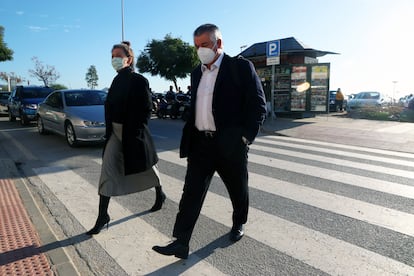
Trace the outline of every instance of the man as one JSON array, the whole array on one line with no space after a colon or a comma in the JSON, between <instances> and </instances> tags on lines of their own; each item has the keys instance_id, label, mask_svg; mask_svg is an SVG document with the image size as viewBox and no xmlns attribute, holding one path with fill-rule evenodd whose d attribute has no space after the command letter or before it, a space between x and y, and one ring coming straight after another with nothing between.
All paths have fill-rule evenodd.
<instances>
[{"instance_id":1,"label":"man","mask_svg":"<svg viewBox=\"0 0 414 276\"><path fill-rule=\"evenodd\" d=\"M171 85L170 84L169 91L166 92L165 97L166 101L169 103L173 102L174 101L175 101L176 94L175 93L173 90L173 86Z\"/></svg>"},{"instance_id":2,"label":"man","mask_svg":"<svg viewBox=\"0 0 414 276\"><path fill-rule=\"evenodd\" d=\"M187 96L191 96L191 86L189 86L191 85L187 86L187 90L186 94Z\"/></svg>"},{"instance_id":3,"label":"man","mask_svg":"<svg viewBox=\"0 0 414 276\"><path fill-rule=\"evenodd\" d=\"M338 88L335 98L336 111L341 111L341 112L343 111L343 107L344 97L343 93L342 93L340 88Z\"/></svg>"},{"instance_id":4,"label":"man","mask_svg":"<svg viewBox=\"0 0 414 276\"><path fill-rule=\"evenodd\" d=\"M180 150L180 157L187 157L188 163L182 197L180 202L173 233L176 240L165 247L154 246L153 250L164 255L174 255L179 258L187 259L189 250L189 242L212 178L215 172L219 174L229 193L233 208L233 226L230 232L230 240L238 242L244 235L243 226L247 220L249 202L248 193L248 182L247 159L248 145L252 143L257 134L266 114L266 107L264 93L259 79L251 62L240 58L232 58L223 53L223 44L221 34L217 26L210 24L203 24L194 31L194 43L200 60L202 64L194 69L191 75L192 96L189 119L184 127Z\"/></svg>"}]
</instances>

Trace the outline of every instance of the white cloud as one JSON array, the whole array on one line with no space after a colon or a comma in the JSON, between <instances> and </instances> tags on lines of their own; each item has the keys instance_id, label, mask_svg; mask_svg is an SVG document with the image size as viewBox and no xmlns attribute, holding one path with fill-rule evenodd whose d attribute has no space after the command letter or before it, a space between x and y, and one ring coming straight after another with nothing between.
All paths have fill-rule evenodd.
<instances>
[{"instance_id":1,"label":"white cloud","mask_svg":"<svg viewBox=\"0 0 414 276\"><path fill-rule=\"evenodd\" d=\"M69 29L79 29L80 27L80 25L63 25L64 28Z\"/></svg>"},{"instance_id":2,"label":"white cloud","mask_svg":"<svg viewBox=\"0 0 414 276\"><path fill-rule=\"evenodd\" d=\"M34 32L39 32L48 30L48 28L37 26L28 26L29 30L33 31Z\"/></svg>"}]
</instances>

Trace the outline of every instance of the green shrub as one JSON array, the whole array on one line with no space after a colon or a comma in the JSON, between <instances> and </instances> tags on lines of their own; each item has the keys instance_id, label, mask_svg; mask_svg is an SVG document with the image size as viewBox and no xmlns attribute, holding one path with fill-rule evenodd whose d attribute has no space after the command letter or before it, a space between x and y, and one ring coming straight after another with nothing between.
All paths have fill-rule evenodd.
<instances>
[{"instance_id":1,"label":"green shrub","mask_svg":"<svg viewBox=\"0 0 414 276\"><path fill-rule=\"evenodd\" d=\"M383 107L377 106L368 106L366 107L361 107L361 108L350 111L348 111L348 115L353 118L369 119L376 120L396 120L399 118L399 114L403 111L403 107L399 106L387 106Z\"/></svg>"}]
</instances>

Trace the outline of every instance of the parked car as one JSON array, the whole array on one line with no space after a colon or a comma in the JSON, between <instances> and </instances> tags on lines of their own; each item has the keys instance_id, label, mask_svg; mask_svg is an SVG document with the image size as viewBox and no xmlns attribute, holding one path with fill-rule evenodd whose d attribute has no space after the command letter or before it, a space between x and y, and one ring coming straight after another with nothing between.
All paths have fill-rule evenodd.
<instances>
[{"instance_id":1,"label":"parked car","mask_svg":"<svg viewBox=\"0 0 414 276\"><path fill-rule=\"evenodd\" d=\"M30 121L36 121L36 113L39 103L43 101L54 89L47 87L25 86L16 86L12 92L8 100L8 109L9 121L15 121L16 117L20 118L22 125L26 125L30 123Z\"/></svg>"},{"instance_id":2,"label":"parked car","mask_svg":"<svg viewBox=\"0 0 414 276\"><path fill-rule=\"evenodd\" d=\"M108 92L101 90L80 90L72 89L70 90L59 90L52 92L39 106L37 113L37 126L39 134L44 134L48 132L53 132L65 137L69 146L74 147L78 145L82 142L100 142L104 141L105 130L104 103Z\"/></svg>"},{"instance_id":3,"label":"parked car","mask_svg":"<svg viewBox=\"0 0 414 276\"><path fill-rule=\"evenodd\" d=\"M348 101L347 106L347 110L348 112L362 108L369 107L380 107L388 103L387 99L382 93L373 91L371 92L361 92L355 95L355 97Z\"/></svg>"},{"instance_id":4,"label":"parked car","mask_svg":"<svg viewBox=\"0 0 414 276\"><path fill-rule=\"evenodd\" d=\"M412 94L408 94L410 95L406 95L402 100L400 98L400 101L405 108L407 108L409 103L414 97L414 95Z\"/></svg>"},{"instance_id":5,"label":"parked car","mask_svg":"<svg viewBox=\"0 0 414 276\"><path fill-rule=\"evenodd\" d=\"M407 105L402 111L399 116L400 120L400 121L409 122L414 122L414 98L411 98L408 103Z\"/></svg>"},{"instance_id":6,"label":"parked car","mask_svg":"<svg viewBox=\"0 0 414 276\"><path fill-rule=\"evenodd\" d=\"M336 90L332 90L330 91L329 92L329 111L331 112L335 112L337 111L335 103L336 95Z\"/></svg>"},{"instance_id":7,"label":"parked car","mask_svg":"<svg viewBox=\"0 0 414 276\"><path fill-rule=\"evenodd\" d=\"M6 91L0 91L0 114L8 114L8 99L11 93L12 92Z\"/></svg>"}]
</instances>

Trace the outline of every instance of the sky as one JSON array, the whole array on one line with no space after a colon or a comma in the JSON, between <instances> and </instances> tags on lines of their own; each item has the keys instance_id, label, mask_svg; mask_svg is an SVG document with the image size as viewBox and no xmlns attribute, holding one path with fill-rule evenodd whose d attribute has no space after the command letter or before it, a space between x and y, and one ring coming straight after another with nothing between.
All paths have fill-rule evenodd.
<instances>
[{"instance_id":1,"label":"sky","mask_svg":"<svg viewBox=\"0 0 414 276\"><path fill-rule=\"evenodd\" d=\"M412 50L414 39L414 0L291 0L287 1L271 0L246 1L222 0L197 1L179 0L172 1L158 0L145 1L139 0L123 0L124 7L122 16L122 0L0 0L0 25L5 28L4 41L14 52L13 61L0 62L0 72L14 73L34 85L42 85L40 81L30 76L29 70L35 68L31 57L37 57L43 64L54 66L61 77L55 82L71 88L87 88L85 76L89 67L95 65L98 75L98 89L109 87L116 73L111 66L111 47L122 40L122 32L125 40L130 40L136 58L152 39L161 40L169 34L193 45L192 33L197 26L206 23L215 23L223 34L224 51L231 56L239 54L242 46L290 37L294 37L311 48L338 53L338 55L328 55L319 58L319 62L330 62L330 90L340 88L347 95L363 91L378 91L397 98L414 92L414 56ZM174 83L144 73L154 92L164 92ZM189 78L178 80L178 85L185 91L189 83Z\"/></svg>"}]
</instances>

